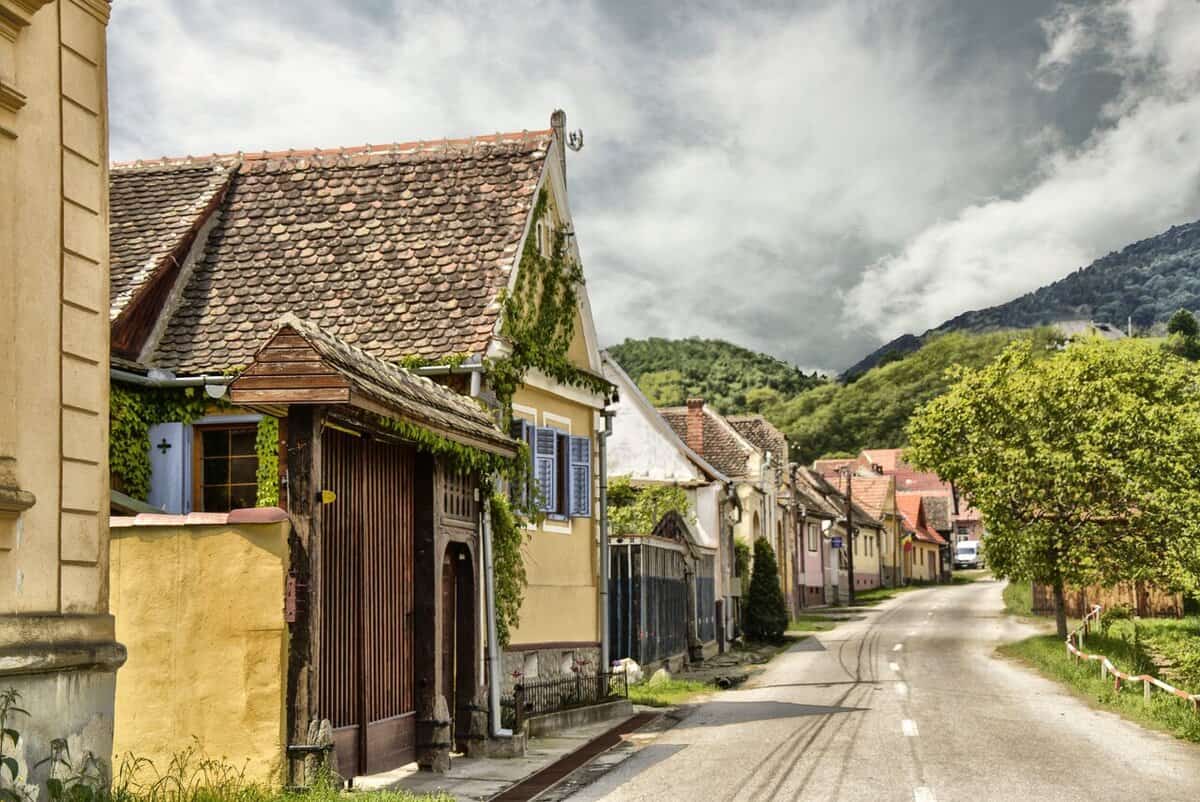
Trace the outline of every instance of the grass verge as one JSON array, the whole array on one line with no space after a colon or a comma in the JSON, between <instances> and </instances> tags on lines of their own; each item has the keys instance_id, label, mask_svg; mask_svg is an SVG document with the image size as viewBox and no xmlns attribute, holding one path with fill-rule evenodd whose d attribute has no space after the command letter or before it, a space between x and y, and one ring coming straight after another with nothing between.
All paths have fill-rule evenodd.
<instances>
[{"instance_id":1,"label":"grass verge","mask_svg":"<svg viewBox=\"0 0 1200 802\"><path fill-rule=\"evenodd\" d=\"M1185 740L1200 743L1200 715L1186 702L1157 690L1152 695L1150 704L1145 703L1140 683L1116 691L1112 679L1102 679L1098 662L1077 661L1069 656L1062 642L1054 635L1040 635L999 647L998 653L1019 660L1033 667L1045 676L1066 685L1072 692L1096 706L1119 714L1142 725L1166 732ZM1178 621L1151 620L1138 622L1139 630L1145 628L1148 633L1131 635L1133 622L1129 622L1129 631L1115 625L1106 636L1094 632L1086 638L1085 652L1104 654L1122 670L1157 675L1158 670L1152 662L1144 644L1169 635ZM1193 620L1193 633L1197 621Z\"/></svg>"},{"instance_id":2,"label":"grass verge","mask_svg":"<svg viewBox=\"0 0 1200 802\"><path fill-rule=\"evenodd\" d=\"M1030 582L1017 582L1009 580L1002 592L1003 601L1007 612L1014 615L1028 617L1033 616L1032 603L1032 588Z\"/></svg>"},{"instance_id":3,"label":"grass verge","mask_svg":"<svg viewBox=\"0 0 1200 802\"><path fill-rule=\"evenodd\" d=\"M715 686L708 683L690 680L668 679L653 683L648 681L629 686L629 699L635 704L656 707L667 707L683 703L696 696L716 690Z\"/></svg>"},{"instance_id":4,"label":"grass verge","mask_svg":"<svg viewBox=\"0 0 1200 802\"><path fill-rule=\"evenodd\" d=\"M800 632L804 633L815 632L824 632L829 631L835 628L838 622L837 620L829 617L816 615L802 615L794 617L789 623L788 628L788 632Z\"/></svg>"},{"instance_id":5,"label":"grass verge","mask_svg":"<svg viewBox=\"0 0 1200 802\"><path fill-rule=\"evenodd\" d=\"M879 587L855 592L855 606L873 606L902 594L930 586L925 584L910 584L902 586L889 588L885 587Z\"/></svg>"}]
</instances>

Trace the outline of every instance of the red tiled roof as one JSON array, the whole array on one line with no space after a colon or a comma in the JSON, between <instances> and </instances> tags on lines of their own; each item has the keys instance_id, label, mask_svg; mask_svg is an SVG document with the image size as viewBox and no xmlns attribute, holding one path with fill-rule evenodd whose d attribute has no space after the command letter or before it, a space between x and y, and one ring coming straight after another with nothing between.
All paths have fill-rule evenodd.
<instances>
[{"instance_id":1,"label":"red tiled roof","mask_svg":"<svg viewBox=\"0 0 1200 802\"><path fill-rule=\"evenodd\" d=\"M917 539L938 545L945 545L946 541L938 532L928 527L926 523L923 508L923 497L917 493L898 493L896 498L897 507L908 530L913 532Z\"/></svg>"},{"instance_id":2,"label":"red tiled roof","mask_svg":"<svg viewBox=\"0 0 1200 802\"><path fill-rule=\"evenodd\" d=\"M896 471L903 463L902 457L903 449L864 449L861 454L873 465L879 466L883 473L891 473Z\"/></svg>"},{"instance_id":3,"label":"red tiled roof","mask_svg":"<svg viewBox=\"0 0 1200 802\"><path fill-rule=\"evenodd\" d=\"M832 459L820 459L813 462L813 468L816 472L824 476L828 476L836 474L839 470L856 462L854 458L834 458Z\"/></svg>"},{"instance_id":4,"label":"red tiled roof","mask_svg":"<svg viewBox=\"0 0 1200 802\"><path fill-rule=\"evenodd\" d=\"M739 415L735 416L726 416L726 420L741 435L762 452L772 452L774 464L779 465L785 465L789 462L788 453L788 445L785 435L760 415Z\"/></svg>"},{"instance_id":5,"label":"red tiled roof","mask_svg":"<svg viewBox=\"0 0 1200 802\"><path fill-rule=\"evenodd\" d=\"M747 463L751 451L732 434L721 421L717 413L705 406L702 457L720 471L730 477L735 478L746 476L748 468ZM687 443L687 415L688 411L686 407L669 407L657 409L659 413L681 440Z\"/></svg>"},{"instance_id":6,"label":"red tiled roof","mask_svg":"<svg viewBox=\"0 0 1200 802\"><path fill-rule=\"evenodd\" d=\"M861 476L855 475L851 486L852 500L873 517L881 519L884 513L884 508L891 489L892 481L890 477L882 476ZM844 495L846 491L846 478L839 473L827 478L833 486L837 488L838 492Z\"/></svg>"},{"instance_id":7,"label":"red tiled roof","mask_svg":"<svg viewBox=\"0 0 1200 802\"><path fill-rule=\"evenodd\" d=\"M146 362L181 373L217 372L249 363L277 317L289 311L376 358L394 360L411 355L433 358L484 351L500 314L496 296L507 285L553 138L550 130L427 143L411 143L340 150L253 154L117 166L112 183L144 184L143 174L154 173L156 194L193 196L198 171L225 169L234 172L214 226L161 339ZM143 250L157 251L157 244L126 251L128 242L156 242L162 234L140 192L113 194L113 218L126 220L134 234L113 239L113 262L137 264ZM114 282L113 298L129 288L124 280Z\"/></svg>"}]
</instances>

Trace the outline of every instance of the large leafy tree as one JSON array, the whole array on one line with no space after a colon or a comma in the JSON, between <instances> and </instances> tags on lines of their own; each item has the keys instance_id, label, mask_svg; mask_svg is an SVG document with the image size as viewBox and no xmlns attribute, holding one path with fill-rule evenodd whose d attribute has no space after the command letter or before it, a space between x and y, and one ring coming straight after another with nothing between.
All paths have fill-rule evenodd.
<instances>
[{"instance_id":1,"label":"large leafy tree","mask_svg":"<svg viewBox=\"0 0 1200 802\"><path fill-rule=\"evenodd\" d=\"M1111 342L1094 340L1051 351L1030 341L1016 342L982 370L956 369L950 391L920 408L909 425L907 460L952 482L983 512L988 524L987 554L990 566L1002 576L1048 584L1054 589L1058 634L1067 636L1062 589L1069 584L1148 580L1195 593L1200 552L1200 384L1196 365L1142 340Z\"/></svg>"}]
</instances>

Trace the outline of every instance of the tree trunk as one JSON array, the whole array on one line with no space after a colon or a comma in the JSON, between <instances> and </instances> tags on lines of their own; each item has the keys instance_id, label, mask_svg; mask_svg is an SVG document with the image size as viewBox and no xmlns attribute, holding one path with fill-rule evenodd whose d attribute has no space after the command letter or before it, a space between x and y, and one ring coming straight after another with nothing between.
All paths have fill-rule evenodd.
<instances>
[{"instance_id":1,"label":"tree trunk","mask_svg":"<svg viewBox=\"0 0 1200 802\"><path fill-rule=\"evenodd\" d=\"M1064 593L1064 585L1061 577L1056 577L1053 582L1054 611L1056 623L1057 635L1061 640L1065 640L1068 635Z\"/></svg>"}]
</instances>

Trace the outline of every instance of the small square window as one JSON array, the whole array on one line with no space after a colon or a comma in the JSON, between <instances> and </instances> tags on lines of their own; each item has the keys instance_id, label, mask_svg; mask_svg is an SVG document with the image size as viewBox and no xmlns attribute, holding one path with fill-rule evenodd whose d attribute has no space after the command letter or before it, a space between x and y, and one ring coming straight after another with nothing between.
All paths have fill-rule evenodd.
<instances>
[{"instance_id":1,"label":"small square window","mask_svg":"<svg viewBox=\"0 0 1200 802\"><path fill-rule=\"evenodd\" d=\"M194 474L196 483L194 495L200 502L199 511L226 512L233 509L253 507L257 500L257 477L258 459L255 446L256 426L242 426L233 427L197 427Z\"/></svg>"}]
</instances>

